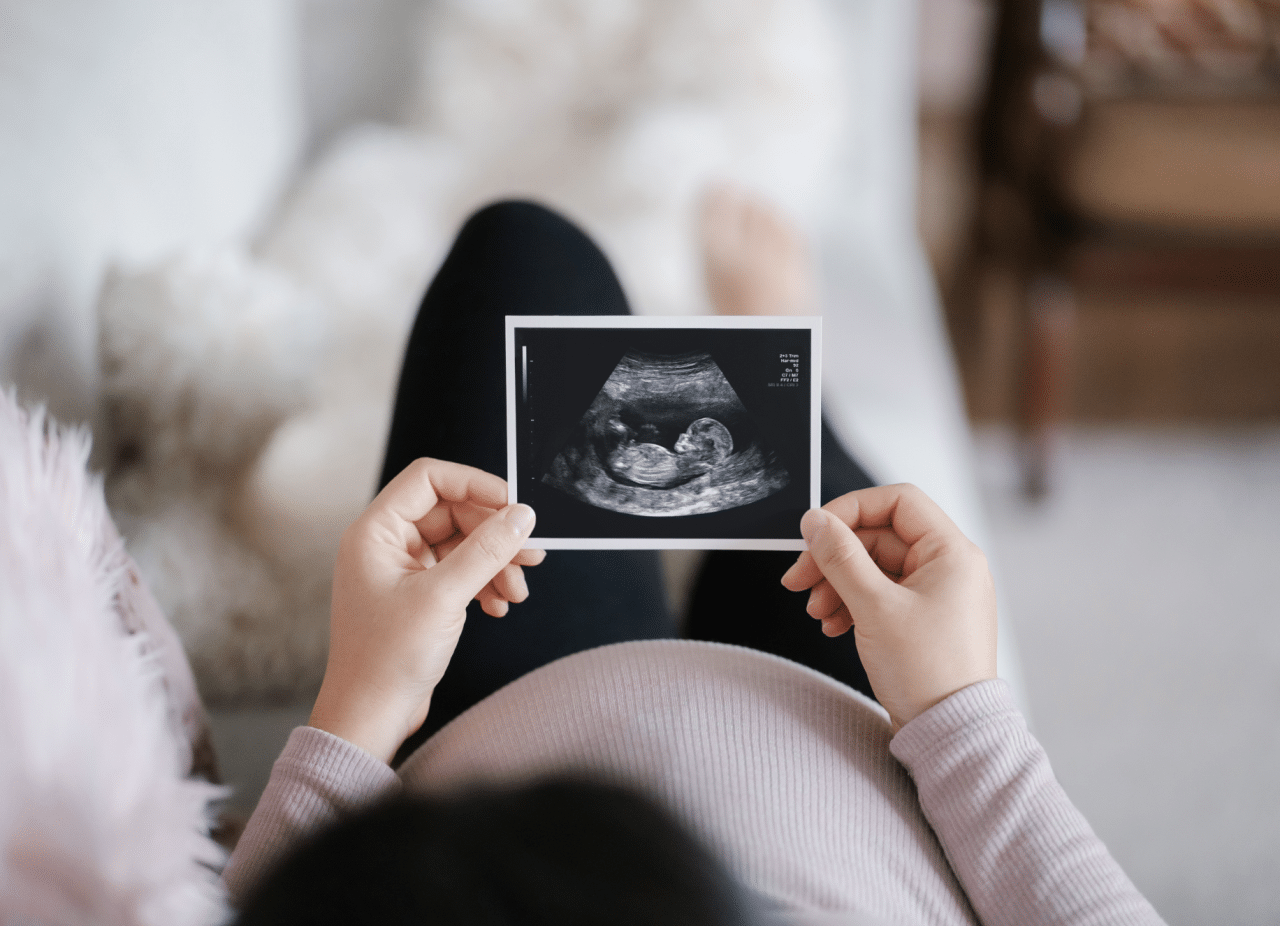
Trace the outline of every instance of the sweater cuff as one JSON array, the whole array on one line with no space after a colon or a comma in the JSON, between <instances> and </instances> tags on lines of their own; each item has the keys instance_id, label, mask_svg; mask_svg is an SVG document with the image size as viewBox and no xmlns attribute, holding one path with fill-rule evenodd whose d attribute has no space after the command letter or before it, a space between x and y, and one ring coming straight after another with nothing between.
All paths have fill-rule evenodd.
<instances>
[{"instance_id":1,"label":"sweater cuff","mask_svg":"<svg viewBox=\"0 0 1280 926\"><path fill-rule=\"evenodd\" d=\"M890 742L890 753L909 771L932 754L945 749L958 737L969 737L977 730L999 722L1013 721L1025 731L1025 723L1014 701L1010 686L1003 679L994 679L973 684L953 694L921 714L900 729Z\"/></svg>"},{"instance_id":2,"label":"sweater cuff","mask_svg":"<svg viewBox=\"0 0 1280 926\"><path fill-rule=\"evenodd\" d=\"M309 726L301 726L294 729L275 764L275 768L311 783L338 812L346 813L359 809L374 800L398 792L401 786L398 776L388 765L361 748L328 732Z\"/></svg>"}]
</instances>

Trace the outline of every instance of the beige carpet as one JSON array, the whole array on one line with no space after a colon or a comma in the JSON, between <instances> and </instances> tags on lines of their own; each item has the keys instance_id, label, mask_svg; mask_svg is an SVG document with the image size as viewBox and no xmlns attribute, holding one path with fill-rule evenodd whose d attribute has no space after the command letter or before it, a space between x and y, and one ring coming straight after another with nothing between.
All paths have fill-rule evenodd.
<instances>
[{"instance_id":1,"label":"beige carpet","mask_svg":"<svg viewBox=\"0 0 1280 926\"><path fill-rule=\"evenodd\" d=\"M1274 924L1280 921L1280 541L1280 427L1224 430L1076 430L1064 436L1053 493L1036 507L1017 496L1008 433L994 428L979 433L979 459L1002 590L1017 623L1032 711L1059 778L1126 870L1170 924Z\"/></svg>"}]
</instances>

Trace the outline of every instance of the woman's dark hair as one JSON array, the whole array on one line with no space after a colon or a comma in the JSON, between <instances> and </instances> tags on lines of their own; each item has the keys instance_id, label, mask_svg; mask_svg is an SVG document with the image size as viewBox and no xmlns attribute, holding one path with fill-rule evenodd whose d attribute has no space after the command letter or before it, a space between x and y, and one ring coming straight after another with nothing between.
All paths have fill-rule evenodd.
<instances>
[{"instance_id":1,"label":"woman's dark hair","mask_svg":"<svg viewBox=\"0 0 1280 926\"><path fill-rule=\"evenodd\" d=\"M548 780L513 790L474 791L448 798L400 797L322 831L280 864L247 899L238 926L273 926L337 924L499 926L575 926L585 924L688 926L739 926L749 921L740 891L720 864L666 812L647 798L615 786L575 780Z\"/></svg>"}]
</instances>

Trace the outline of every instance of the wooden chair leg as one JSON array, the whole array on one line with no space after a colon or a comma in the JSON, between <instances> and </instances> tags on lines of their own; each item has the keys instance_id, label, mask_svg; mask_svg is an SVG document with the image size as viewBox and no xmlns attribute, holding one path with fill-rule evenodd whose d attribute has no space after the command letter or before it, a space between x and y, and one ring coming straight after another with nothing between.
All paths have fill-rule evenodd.
<instances>
[{"instance_id":1,"label":"wooden chair leg","mask_svg":"<svg viewBox=\"0 0 1280 926\"><path fill-rule=\"evenodd\" d=\"M1020 388L1018 407L1019 446L1024 492L1031 499L1042 498L1049 491L1053 454L1058 430L1067 408L1070 385L1076 316L1074 293L1066 282L1056 277L1043 277L1034 281L1024 292Z\"/></svg>"},{"instance_id":2,"label":"wooden chair leg","mask_svg":"<svg viewBox=\"0 0 1280 926\"><path fill-rule=\"evenodd\" d=\"M983 337L982 286L989 257L976 243L961 244L949 284L942 292L949 332L954 352L964 367L979 354ZM975 222L967 237L971 242L980 238L981 230Z\"/></svg>"}]
</instances>

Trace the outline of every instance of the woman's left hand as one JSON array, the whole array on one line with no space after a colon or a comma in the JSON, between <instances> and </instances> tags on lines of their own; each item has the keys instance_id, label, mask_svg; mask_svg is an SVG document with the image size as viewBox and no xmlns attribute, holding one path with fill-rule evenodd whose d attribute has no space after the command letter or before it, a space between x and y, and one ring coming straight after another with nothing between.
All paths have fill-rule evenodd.
<instances>
[{"instance_id":1,"label":"woman's left hand","mask_svg":"<svg viewBox=\"0 0 1280 926\"><path fill-rule=\"evenodd\" d=\"M309 724L341 737L388 762L403 741L425 721L432 694L453 655L471 599L477 599L488 614L499 617L528 594L521 567L537 565L546 553L519 549L533 529L534 512L526 505L506 506L507 490L503 479L465 465L420 458L393 479L343 535L334 572L328 665Z\"/></svg>"}]
</instances>

